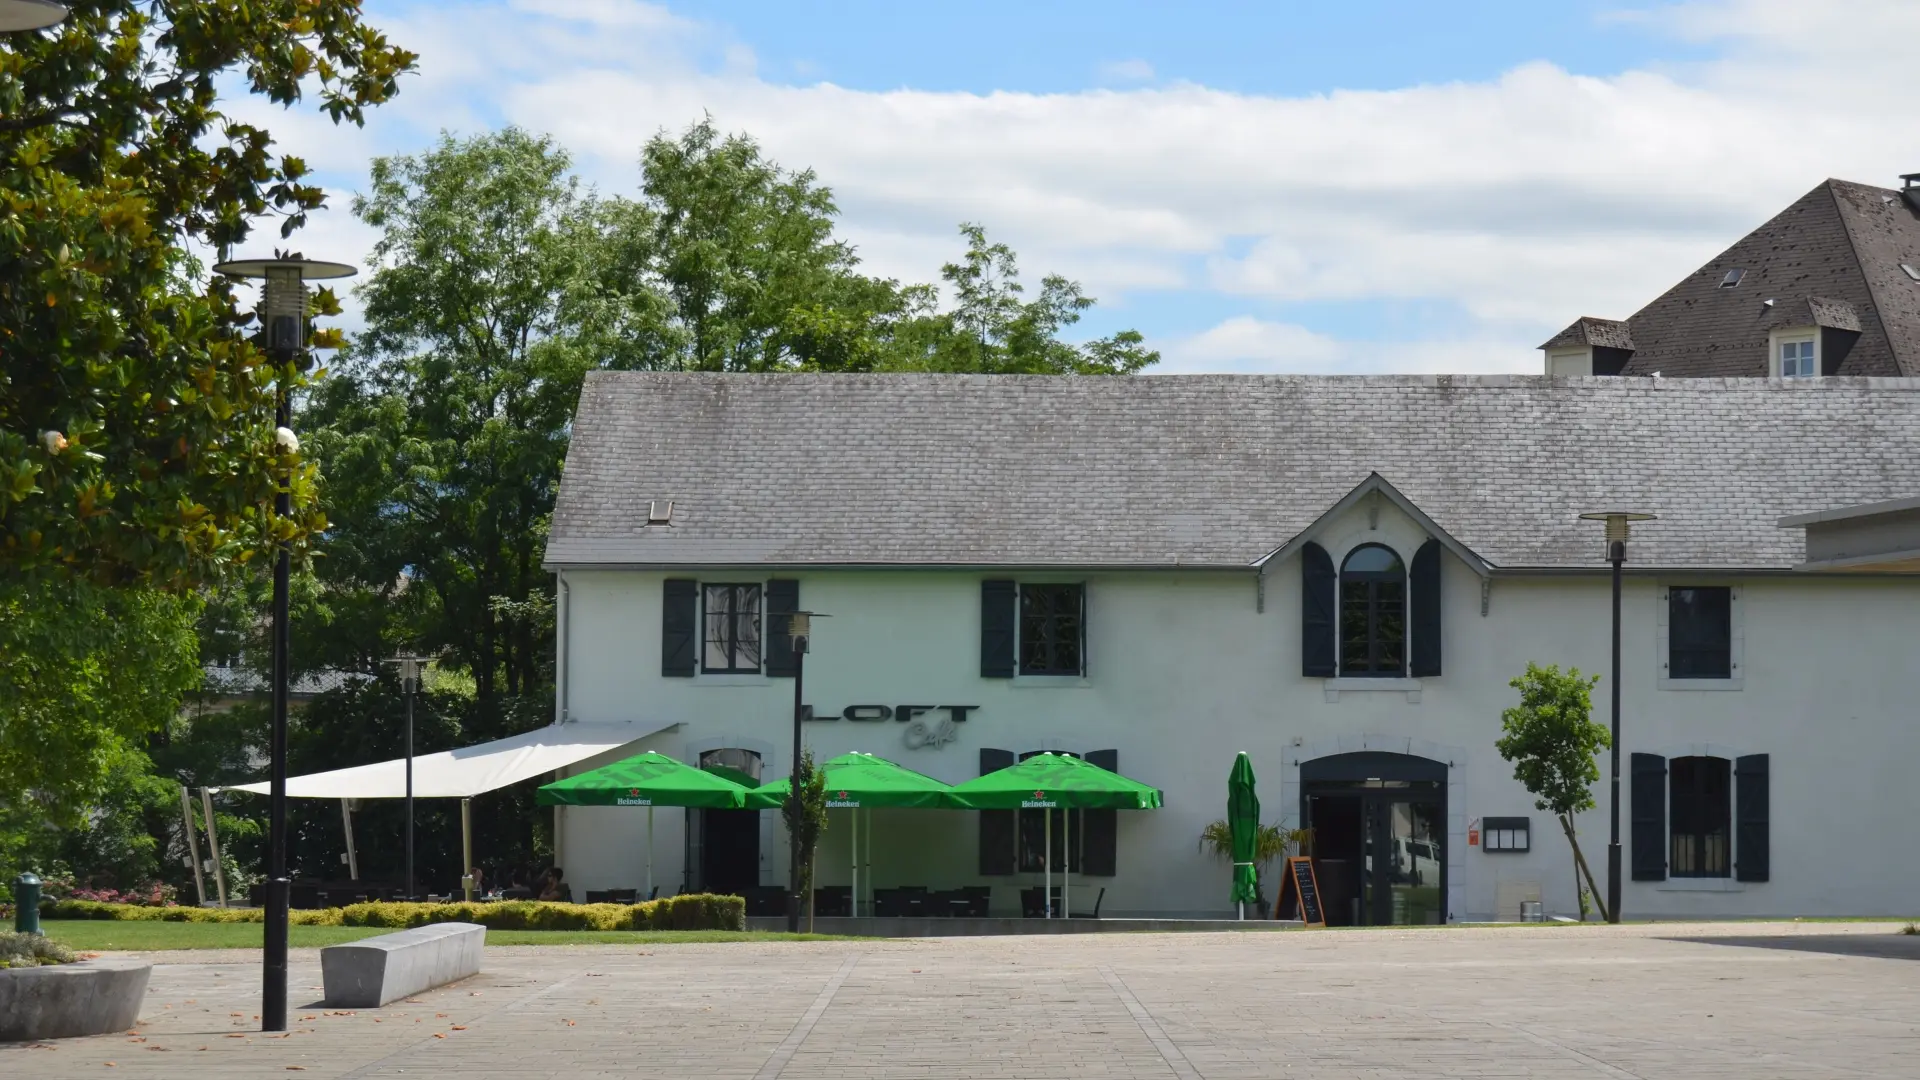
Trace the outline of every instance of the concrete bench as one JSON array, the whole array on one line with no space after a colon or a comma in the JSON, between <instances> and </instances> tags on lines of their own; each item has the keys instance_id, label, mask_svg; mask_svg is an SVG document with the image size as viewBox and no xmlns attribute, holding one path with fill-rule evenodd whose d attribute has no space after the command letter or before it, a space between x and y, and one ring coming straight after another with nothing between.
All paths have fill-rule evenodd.
<instances>
[{"instance_id":1,"label":"concrete bench","mask_svg":"<svg viewBox=\"0 0 1920 1080\"><path fill-rule=\"evenodd\" d=\"M76 1037L126 1031L136 1023L147 988L152 964L143 960L111 958L56 965L0 969L0 1042Z\"/></svg>"},{"instance_id":2,"label":"concrete bench","mask_svg":"<svg viewBox=\"0 0 1920 1080\"><path fill-rule=\"evenodd\" d=\"M372 1008L479 973L486 927L467 923L439 923L321 949L321 961L326 1004L333 1007Z\"/></svg>"}]
</instances>

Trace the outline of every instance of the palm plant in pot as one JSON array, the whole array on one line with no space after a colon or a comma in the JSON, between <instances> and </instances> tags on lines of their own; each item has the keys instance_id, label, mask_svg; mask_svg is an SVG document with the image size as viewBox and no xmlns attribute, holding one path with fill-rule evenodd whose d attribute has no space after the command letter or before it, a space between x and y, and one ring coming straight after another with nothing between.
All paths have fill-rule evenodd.
<instances>
[{"instance_id":1,"label":"palm plant in pot","mask_svg":"<svg viewBox=\"0 0 1920 1080\"><path fill-rule=\"evenodd\" d=\"M1276 823L1259 826L1256 838L1255 852L1256 902L1259 911L1269 911L1269 904L1264 892L1267 868L1271 862L1295 853L1310 853L1312 842L1312 829L1291 829ZM1231 862L1233 858L1231 829L1227 821L1220 818L1203 827L1199 840L1199 849Z\"/></svg>"}]
</instances>

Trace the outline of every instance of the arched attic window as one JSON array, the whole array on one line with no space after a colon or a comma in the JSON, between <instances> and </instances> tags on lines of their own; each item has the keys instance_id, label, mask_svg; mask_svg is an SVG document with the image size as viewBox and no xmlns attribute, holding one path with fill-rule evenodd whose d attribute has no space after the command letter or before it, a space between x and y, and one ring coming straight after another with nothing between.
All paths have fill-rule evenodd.
<instances>
[{"instance_id":1,"label":"arched attic window","mask_svg":"<svg viewBox=\"0 0 1920 1080\"><path fill-rule=\"evenodd\" d=\"M1405 675L1406 643L1407 580L1404 562L1392 549L1380 544L1368 544L1352 549L1340 570L1340 674L1345 677L1401 677Z\"/></svg>"}]
</instances>

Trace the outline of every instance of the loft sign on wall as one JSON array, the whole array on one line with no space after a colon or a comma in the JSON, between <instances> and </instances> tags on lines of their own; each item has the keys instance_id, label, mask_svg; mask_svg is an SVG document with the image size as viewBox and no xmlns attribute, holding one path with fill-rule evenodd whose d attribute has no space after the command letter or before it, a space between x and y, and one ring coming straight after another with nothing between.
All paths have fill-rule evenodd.
<instances>
[{"instance_id":1,"label":"loft sign on wall","mask_svg":"<svg viewBox=\"0 0 1920 1080\"><path fill-rule=\"evenodd\" d=\"M806 719L818 721L884 722L889 720L907 725L903 732L903 742L908 749L938 748L957 740L959 723L965 722L968 714L980 707L973 705L850 705L837 714L817 715L811 706L805 706ZM937 717L931 714L942 712L947 715Z\"/></svg>"}]
</instances>

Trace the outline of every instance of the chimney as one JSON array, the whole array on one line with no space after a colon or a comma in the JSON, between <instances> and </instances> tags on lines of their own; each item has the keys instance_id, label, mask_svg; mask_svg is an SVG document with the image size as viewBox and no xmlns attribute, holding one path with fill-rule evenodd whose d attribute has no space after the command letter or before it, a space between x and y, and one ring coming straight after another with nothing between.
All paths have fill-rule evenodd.
<instances>
[{"instance_id":1,"label":"chimney","mask_svg":"<svg viewBox=\"0 0 1920 1080\"><path fill-rule=\"evenodd\" d=\"M1907 205L1916 213L1920 213L1920 173L1901 174L1903 185L1901 194Z\"/></svg>"}]
</instances>

